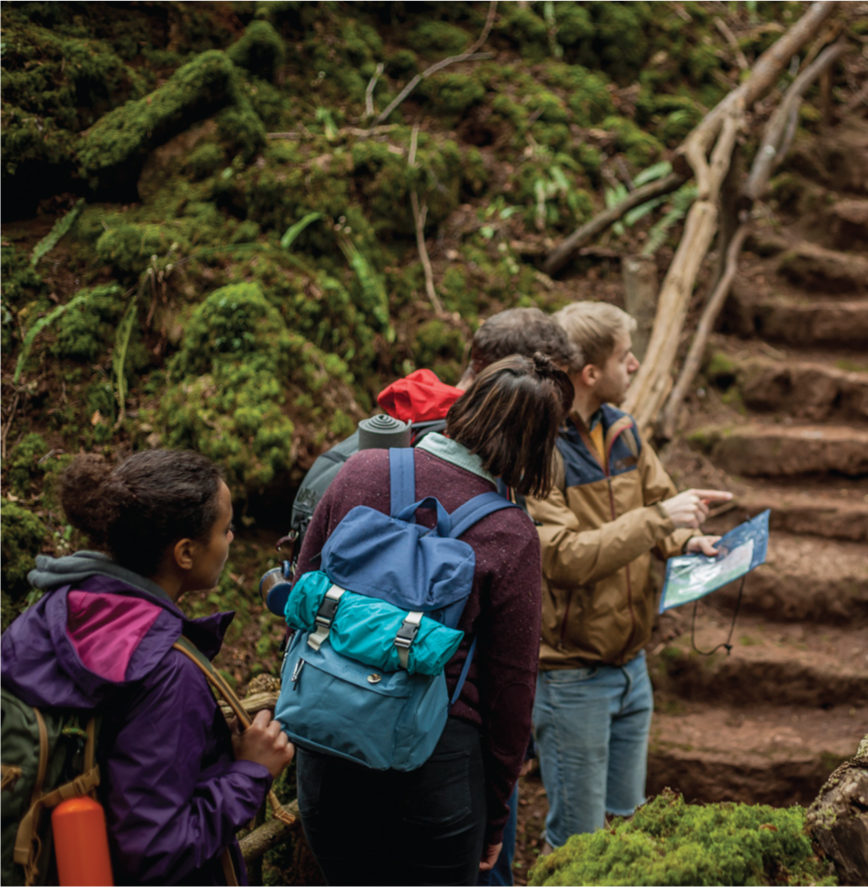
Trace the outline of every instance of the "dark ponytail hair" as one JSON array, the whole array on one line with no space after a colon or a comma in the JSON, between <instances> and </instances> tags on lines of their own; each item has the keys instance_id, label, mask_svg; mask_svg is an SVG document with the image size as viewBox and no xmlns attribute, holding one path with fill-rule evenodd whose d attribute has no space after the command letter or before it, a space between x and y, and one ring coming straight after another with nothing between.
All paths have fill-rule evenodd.
<instances>
[{"instance_id":1,"label":"dark ponytail hair","mask_svg":"<svg viewBox=\"0 0 868 887\"><path fill-rule=\"evenodd\" d=\"M568 376L556 368L550 359L538 352L531 358L513 354L485 368L450 409L446 419L446 433L481 458L483 466L521 494L547 495L552 483L552 460L559 429L573 402L574 390Z\"/></svg>"},{"instance_id":2,"label":"dark ponytail hair","mask_svg":"<svg viewBox=\"0 0 868 887\"><path fill-rule=\"evenodd\" d=\"M208 535L217 519L219 486L222 478L218 467L202 455L188 451L154 450L135 454L113 468L98 454L79 455L62 475L60 487L61 504L70 523L85 533L96 548L107 550L119 565L147 577L155 576L166 549L182 538L203 539Z\"/></svg>"}]
</instances>

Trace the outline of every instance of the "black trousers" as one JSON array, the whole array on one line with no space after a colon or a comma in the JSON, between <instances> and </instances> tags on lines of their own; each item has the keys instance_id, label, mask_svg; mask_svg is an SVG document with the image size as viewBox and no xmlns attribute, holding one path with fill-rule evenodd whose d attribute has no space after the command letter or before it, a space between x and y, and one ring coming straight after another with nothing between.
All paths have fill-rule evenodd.
<instances>
[{"instance_id":1,"label":"black trousers","mask_svg":"<svg viewBox=\"0 0 868 887\"><path fill-rule=\"evenodd\" d=\"M479 731L472 725L450 717L431 758L420 768L411 772L373 771L332 756L299 749L297 755L298 802L306 837L329 885L476 885L487 817L485 783Z\"/></svg>"}]
</instances>

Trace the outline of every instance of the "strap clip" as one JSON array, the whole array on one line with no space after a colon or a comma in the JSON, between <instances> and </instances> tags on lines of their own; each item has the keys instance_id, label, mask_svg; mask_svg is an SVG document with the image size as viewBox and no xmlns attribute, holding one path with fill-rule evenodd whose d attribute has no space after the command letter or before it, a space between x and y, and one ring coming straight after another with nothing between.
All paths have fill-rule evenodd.
<instances>
[{"instance_id":1,"label":"strap clip","mask_svg":"<svg viewBox=\"0 0 868 887\"><path fill-rule=\"evenodd\" d=\"M398 649L398 654L401 667L408 670L409 658L409 650L418 633L423 614L421 611L408 612L394 640L394 644Z\"/></svg>"},{"instance_id":2,"label":"strap clip","mask_svg":"<svg viewBox=\"0 0 868 887\"><path fill-rule=\"evenodd\" d=\"M322 644L327 638L339 604L345 590L333 584L324 597L315 617L316 629L309 637L307 642L309 646L318 651Z\"/></svg>"}]
</instances>

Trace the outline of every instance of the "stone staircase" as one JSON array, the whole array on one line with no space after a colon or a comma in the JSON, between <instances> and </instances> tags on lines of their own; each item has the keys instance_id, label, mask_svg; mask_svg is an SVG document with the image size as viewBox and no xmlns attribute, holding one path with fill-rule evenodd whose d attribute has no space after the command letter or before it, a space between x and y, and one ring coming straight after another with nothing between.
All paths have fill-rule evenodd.
<instances>
[{"instance_id":1,"label":"stone staircase","mask_svg":"<svg viewBox=\"0 0 868 887\"><path fill-rule=\"evenodd\" d=\"M692 605L663 614L649 656L657 703L649 762L649 794L670 786L694 800L784 804L810 803L833 768L853 753L868 729L868 256L868 200L861 191L844 196L827 191L824 214L809 226L798 220L759 241L762 247L743 255L742 267L710 352L705 374L686 405L684 439L671 446L664 459L680 486L712 486L733 490L737 499L706 523L707 532L723 532L767 508L771 509L771 536L767 563L748 576L729 655L698 656L691 644ZM709 649L727 639L737 595L737 584L703 599L697 610L694 639L701 650Z\"/></svg>"}]
</instances>

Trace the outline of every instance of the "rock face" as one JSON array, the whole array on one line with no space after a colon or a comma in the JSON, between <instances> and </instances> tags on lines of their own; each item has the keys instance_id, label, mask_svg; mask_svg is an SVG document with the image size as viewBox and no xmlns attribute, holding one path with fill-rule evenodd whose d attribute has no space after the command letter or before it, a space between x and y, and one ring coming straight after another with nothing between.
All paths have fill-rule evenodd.
<instances>
[{"instance_id":1,"label":"rock face","mask_svg":"<svg viewBox=\"0 0 868 887\"><path fill-rule=\"evenodd\" d=\"M856 756L838 768L827 781L807 814L807 826L816 844L834 861L841 884L854 885L868 883L868 734L859 746Z\"/></svg>"}]
</instances>

